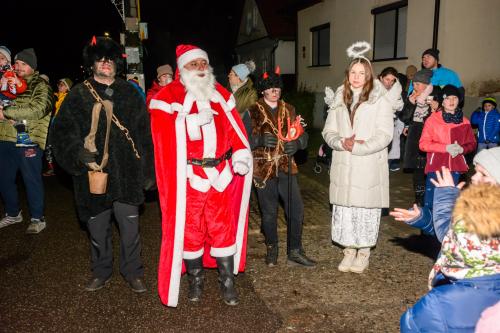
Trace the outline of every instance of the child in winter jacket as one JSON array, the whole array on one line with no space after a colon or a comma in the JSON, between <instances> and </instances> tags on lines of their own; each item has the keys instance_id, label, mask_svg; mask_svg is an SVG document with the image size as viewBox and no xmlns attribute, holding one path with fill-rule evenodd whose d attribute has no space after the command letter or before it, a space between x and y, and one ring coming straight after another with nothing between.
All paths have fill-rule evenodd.
<instances>
[{"instance_id":1,"label":"child in winter jacket","mask_svg":"<svg viewBox=\"0 0 500 333\"><path fill-rule=\"evenodd\" d=\"M25 80L17 76L14 71L11 64L11 55L9 50L4 46L0 46L0 97L3 106L9 105L11 100L15 99L17 95L22 93L27 89L27 84Z\"/></svg>"},{"instance_id":2,"label":"child in winter jacket","mask_svg":"<svg viewBox=\"0 0 500 333\"><path fill-rule=\"evenodd\" d=\"M443 240L441 253L432 270L429 277L429 285L431 290L412 307L405 312L400 321L401 333L418 332L473 332L483 310L495 304L500 301L500 207L497 203L500 192L500 186L484 184L472 185L461 193L454 208L451 226Z\"/></svg>"},{"instance_id":3,"label":"child in winter jacket","mask_svg":"<svg viewBox=\"0 0 500 333\"><path fill-rule=\"evenodd\" d=\"M463 116L462 110L458 107L461 97L459 90L454 86L448 85L443 88L442 92L443 96L442 109L432 114L425 123L419 143L419 149L427 153L427 160L424 172L426 175L426 187L424 205L432 209L434 186L430 179L436 179L436 171L440 170L444 166L449 169L456 183L458 182L461 174L467 172L468 166L464 155L475 150L476 142L469 120Z\"/></svg>"},{"instance_id":4,"label":"child in winter jacket","mask_svg":"<svg viewBox=\"0 0 500 333\"><path fill-rule=\"evenodd\" d=\"M11 64L11 54L9 49L4 46L0 46L0 104L2 108L11 104L16 97L27 89L27 82L22 78L17 76ZM21 121L22 122L12 122L17 131L17 141L16 146L23 147L29 147L36 146L30 139L26 129L26 123Z\"/></svg>"},{"instance_id":5,"label":"child in winter jacket","mask_svg":"<svg viewBox=\"0 0 500 333\"><path fill-rule=\"evenodd\" d=\"M497 108L497 104L495 98L491 97L486 97L482 103L482 107L472 113L471 120L471 125L478 128L478 144L477 153L483 149L487 149L498 146L500 139L500 114Z\"/></svg>"}]
</instances>

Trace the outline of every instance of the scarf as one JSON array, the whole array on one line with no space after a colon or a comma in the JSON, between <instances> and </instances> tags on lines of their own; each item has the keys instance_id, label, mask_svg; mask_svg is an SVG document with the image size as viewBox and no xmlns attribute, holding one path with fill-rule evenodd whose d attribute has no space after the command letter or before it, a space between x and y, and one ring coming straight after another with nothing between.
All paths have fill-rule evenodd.
<instances>
[{"instance_id":1,"label":"scarf","mask_svg":"<svg viewBox=\"0 0 500 333\"><path fill-rule=\"evenodd\" d=\"M463 119L463 112L461 108L457 108L454 114L449 113L443 110L442 114L443 120L447 123L451 123L458 124L462 123Z\"/></svg>"},{"instance_id":2,"label":"scarf","mask_svg":"<svg viewBox=\"0 0 500 333\"><path fill-rule=\"evenodd\" d=\"M416 108L413 117L413 121L416 122L420 122L422 123L429 113L430 109L430 107L427 103L427 97L430 96L430 95L433 90L433 85L429 84L423 91L420 95L416 97Z\"/></svg>"},{"instance_id":3,"label":"scarf","mask_svg":"<svg viewBox=\"0 0 500 333\"><path fill-rule=\"evenodd\" d=\"M489 275L500 274L500 264L497 259L500 258L500 238L481 239L475 234L470 233L465 229L463 220L460 220L453 224L444 238L440 255L433 267L430 273L428 283L429 289L432 289L434 281L439 272L452 279L459 279L479 277Z\"/></svg>"}]
</instances>

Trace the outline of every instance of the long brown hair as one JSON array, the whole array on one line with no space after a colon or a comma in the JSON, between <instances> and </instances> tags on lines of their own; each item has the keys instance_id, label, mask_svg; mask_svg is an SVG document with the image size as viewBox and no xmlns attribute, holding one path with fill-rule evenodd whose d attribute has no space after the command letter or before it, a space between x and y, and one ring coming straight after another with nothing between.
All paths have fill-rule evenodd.
<instances>
[{"instance_id":1,"label":"long brown hair","mask_svg":"<svg viewBox=\"0 0 500 333\"><path fill-rule=\"evenodd\" d=\"M362 58L354 58L350 63L348 67L345 72L345 76L343 84L344 88L343 95L344 104L346 105L348 109L351 113L355 112L358 107L364 102L368 100L370 94L373 89L373 73L371 65L366 59ZM351 107L353 100L353 93L350 87L349 79L349 75L350 71L354 65L360 63L364 66L366 81L363 87L358 101L351 111Z\"/></svg>"}]
</instances>

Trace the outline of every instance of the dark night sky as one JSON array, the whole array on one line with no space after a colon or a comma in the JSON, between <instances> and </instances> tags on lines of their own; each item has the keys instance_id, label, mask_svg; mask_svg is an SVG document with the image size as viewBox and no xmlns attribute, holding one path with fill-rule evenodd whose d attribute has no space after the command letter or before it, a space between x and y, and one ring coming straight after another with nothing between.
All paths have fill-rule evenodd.
<instances>
[{"instance_id":1,"label":"dark night sky","mask_svg":"<svg viewBox=\"0 0 500 333\"><path fill-rule=\"evenodd\" d=\"M101 35L107 30L115 40L119 41L119 34L123 27L122 20L110 0L50 0L41 1L27 0L25 1L9 1L2 5L2 24L0 35L0 44L8 47L14 54L25 48L34 47L38 58L38 70L51 78L52 83L59 78L67 76L77 80L80 70L82 49L93 35ZM233 64L232 52L239 23L242 0L218 0L214 1L202 0L174 1L158 0L141 0L141 20L148 23L149 39L144 42L145 53L144 64L148 81L154 76L156 67L164 63L175 64L175 46L180 43L192 43L203 48L208 52L211 64L222 74L226 72ZM221 82L226 78L219 76Z\"/></svg>"}]
</instances>

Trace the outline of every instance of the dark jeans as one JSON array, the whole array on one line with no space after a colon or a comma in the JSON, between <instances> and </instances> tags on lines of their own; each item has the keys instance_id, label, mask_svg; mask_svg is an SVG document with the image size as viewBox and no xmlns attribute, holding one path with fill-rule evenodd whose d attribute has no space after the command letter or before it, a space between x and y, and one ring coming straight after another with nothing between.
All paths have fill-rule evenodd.
<instances>
[{"instance_id":1,"label":"dark jeans","mask_svg":"<svg viewBox=\"0 0 500 333\"><path fill-rule=\"evenodd\" d=\"M424 205L429 208L432 213L434 194L434 192L435 186L432 184L431 179L437 180L436 179L436 173L434 172L429 172L427 175L426 179L425 190L425 194ZM451 174L453 178L454 183L456 186L458 182L461 174L458 172L451 172Z\"/></svg>"},{"instance_id":2,"label":"dark jeans","mask_svg":"<svg viewBox=\"0 0 500 333\"><path fill-rule=\"evenodd\" d=\"M265 188L257 188L257 195L262 217L262 228L264 232L266 245L278 244L277 222L279 203L280 198L283 201L285 214L289 225L287 232L289 236L289 242L288 247L290 250L301 249L302 245L301 243L302 227L304 212L303 203L298 185L296 176L291 175L291 218L288 214L288 175L279 171L278 177L274 177L267 180Z\"/></svg>"},{"instance_id":3,"label":"dark jeans","mask_svg":"<svg viewBox=\"0 0 500 333\"><path fill-rule=\"evenodd\" d=\"M6 214L10 216L17 216L20 210L16 178L17 172L20 171L25 185L30 212L32 218L39 219L43 217L44 207L44 190L42 178L42 160L43 152L39 147L27 148L16 147L14 142L0 141L0 193L4 201Z\"/></svg>"},{"instance_id":4,"label":"dark jeans","mask_svg":"<svg viewBox=\"0 0 500 333\"><path fill-rule=\"evenodd\" d=\"M93 276L106 279L112 275L113 264L112 241L112 222L111 215L113 214L118 224L120 236L120 272L126 280L144 276L144 270L141 258L141 244L139 232L139 219L138 206L135 206L115 201L112 208L90 218L87 224L91 243L91 268Z\"/></svg>"}]
</instances>

